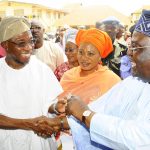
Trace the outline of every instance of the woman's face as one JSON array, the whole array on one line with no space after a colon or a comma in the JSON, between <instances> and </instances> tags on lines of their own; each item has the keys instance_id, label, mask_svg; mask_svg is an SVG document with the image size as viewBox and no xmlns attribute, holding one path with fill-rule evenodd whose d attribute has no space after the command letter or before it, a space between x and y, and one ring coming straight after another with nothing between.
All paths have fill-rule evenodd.
<instances>
[{"instance_id":1,"label":"woman's face","mask_svg":"<svg viewBox=\"0 0 150 150\"><path fill-rule=\"evenodd\" d=\"M78 62L77 57L78 48L76 44L73 43L68 41L66 44L65 51L66 57L67 55L68 61L69 63Z\"/></svg>"},{"instance_id":2,"label":"woman's face","mask_svg":"<svg viewBox=\"0 0 150 150\"><path fill-rule=\"evenodd\" d=\"M97 67L99 62L100 62L101 56L100 58L100 54L98 50L95 46L90 43L81 43L80 47L79 45L78 54L78 61L80 66L82 70L96 70Z\"/></svg>"}]
</instances>

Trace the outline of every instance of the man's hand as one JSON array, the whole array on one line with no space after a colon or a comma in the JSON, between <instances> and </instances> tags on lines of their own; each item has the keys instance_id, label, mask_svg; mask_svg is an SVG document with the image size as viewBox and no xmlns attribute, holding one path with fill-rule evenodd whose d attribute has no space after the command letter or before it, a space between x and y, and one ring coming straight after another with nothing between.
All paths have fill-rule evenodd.
<instances>
[{"instance_id":1,"label":"man's hand","mask_svg":"<svg viewBox=\"0 0 150 150\"><path fill-rule=\"evenodd\" d=\"M64 97L64 99L59 99L56 105L56 110L61 113L65 113L65 106L67 105L67 101Z\"/></svg>"},{"instance_id":2,"label":"man's hand","mask_svg":"<svg viewBox=\"0 0 150 150\"><path fill-rule=\"evenodd\" d=\"M32 119L31 120L32 125L31 128L37 135L44 137L50 137L54 132L54 130L52 126L51 126L47 123L49 119L50 118L44 117L46 116L43 116L39 117ZM41 124L39 124L39 122L44 122Z\"/></svg>"},{"instance_id":3,"label":"man's hand","mask_svg":"<svg viewBox=\"0 0 150 150\"><path fill-rule=\"evenodd\" d=\"M48 112L51 113L55 113L57 115L65 115L65 107L67 103L67 100L64 98L59 99L61 98L59 98L57 103L52 104L49 108Z\"/></svg>"},{"instance_id":4,"label":"man's hand","mask_svg":"<svg viewBox=\"0 0 150 150\"><path fill-rule=\"evenodd\" d=\"M37 126L40 128L44 129L44 128L51 127L49 128L46 130L48 131L48 129L49 129L50 131L52 127L52 132L55 133L60 131L61 129L60 122L60 118L58 117L54 118L43 118L37 122Z\"/></svg>"},{"instance_id":5,"label":"man's hand","mask_svg":"<svg viewBox=\"0 0 150 150\"><path fill-rule=\"evenodd\" d=\"M55 133L62 131L65 131L69 129L69 124L68 126L67 118L65 117L56 117L54 118L43 118L43 119L38 121L37 124L38 127L40 128L44 128L48 126L53 129L52 132Z\"/></svg>"},{"instance_id":6,"label":"man's hand","mask_svg":"<svg viewBox=\"0 0 150 150\"><path fill-rule=\"evenodd\" d=\"M78 97L76 96L71 95L73 96L68 97L67 101L66 112L67 115L73 115L73 116L81 121L82 121L82 115L85 110L89 110L88 106Z\"/></svg>"}]
</instances>

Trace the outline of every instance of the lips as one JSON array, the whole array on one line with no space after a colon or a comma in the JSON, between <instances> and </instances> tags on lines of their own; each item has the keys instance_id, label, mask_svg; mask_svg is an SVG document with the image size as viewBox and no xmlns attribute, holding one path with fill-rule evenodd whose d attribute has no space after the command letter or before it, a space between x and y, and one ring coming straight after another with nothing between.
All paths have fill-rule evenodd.
<instances>
[{"instance_id":1,"label":"lips","mask_svg":"<svg viewBox=\"0 0 150 150\"><path fill-rule=\"evenodd\" d=\"M81 62L81 65L84 67L88 67L90 64L91 63L85 62Z\"/></svg>"},{"instance_id":2,"label":"lips","mask_svg":"<svg viewBox=\"0 0 150 150\"><path fill-rule=\"evenodd\" d=\"M31 53L21 53L20 55L25 58L29 58L31 55Z\"/></svg>"},{"instance_id":3,"label":"lips","mask_svg":"<svg viewBox=\"0 0 150 150\"><path fill-rule=\"evenodd\" d=\"M34 38L38 38L40 36L38 34L34 33L33 36Z\"/></svg>"}]
</instances>

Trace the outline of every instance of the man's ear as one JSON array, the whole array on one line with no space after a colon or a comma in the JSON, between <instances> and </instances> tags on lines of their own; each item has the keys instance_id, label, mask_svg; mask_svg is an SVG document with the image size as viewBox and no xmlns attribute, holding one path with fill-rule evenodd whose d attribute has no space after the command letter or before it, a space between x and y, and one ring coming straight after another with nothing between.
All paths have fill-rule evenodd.
<instances>
[{"instance_id":1,"label":"man's ear","mask_svg":"<svg viewBox=\"0 0 150 150\"><path fill-rule=\"evenodd\" d=\"M1 45L7 52L8 48L7 41L3 42L2 41Z\"/></svg>"}]
</instances>

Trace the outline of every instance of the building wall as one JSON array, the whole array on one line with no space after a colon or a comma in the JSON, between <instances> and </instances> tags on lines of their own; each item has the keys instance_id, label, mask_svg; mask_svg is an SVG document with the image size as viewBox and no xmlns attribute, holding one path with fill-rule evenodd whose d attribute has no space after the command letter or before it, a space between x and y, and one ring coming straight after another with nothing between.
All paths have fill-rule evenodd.
<instances>
[{"instance_id":1,"label":"building wall","mask_svg":"<svg viewBox=\"0 0 150 150\"><path fill-rule=\"evenodd\" d=\"M146 6L142 6L139 10L137 10L131 14L131 19L133 24L137 22L139 19L141 15L143 9L150 10L150 5L144 5Z\"/></svg>"},{"instance_id":2,"label":"building wall","mask_svg":"<svg viewBox=\"0 0 150 150\"><path fill-rule=\"evenodd\" d=\"M45 27L46 31L52 31L56 30L55 21L60 17L64 16L65 14L64 12L52 9L38 5L26 4L26 3L8 2L0 2L0 17L2 18L6 16L14 16L12 15L19 16L26 16L29 20L36 19L37 19L42 22L44 27Z\"/></svg>"}]
</instances>

